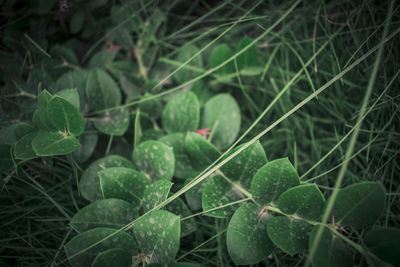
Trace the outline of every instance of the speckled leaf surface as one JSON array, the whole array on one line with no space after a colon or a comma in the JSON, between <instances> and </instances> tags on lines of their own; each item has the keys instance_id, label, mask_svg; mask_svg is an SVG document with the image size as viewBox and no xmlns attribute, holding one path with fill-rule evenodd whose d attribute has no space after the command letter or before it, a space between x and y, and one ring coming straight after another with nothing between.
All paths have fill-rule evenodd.
<instances>
[{"instance_id":1,"label":"speckled leaf surface","mask_svg":"<svg viewBox=\"0 0 400 267\"><path fill-rule=\"evenodd\" d=\"M80 108L80 99L78 91L76 88L72 88L74 89L64 89L59 91L55 93L55 96L58 96L64 99L70 103L77 109L79 110Z\"/></svg>"},{"instance_id":2,"label":"speckled leaf surface","mask_svg":"<svg viewBox=\"0 0 400 267\"><path fill-rule=\"evenodd\" d=\"M96 228L82 233L78 235L69 241L64 247L66 254L69 258L70 264L74 267L85 267L90 266L97 255L102 252L106 251L110 249L122 249L128 251L133 255L138 255L138 248L135 241L133 237L127 233L122 231L116 233L118 230L110 228ZM90 246L102 240L111 235L113 235L100 243L80 254L80 252ZM73 255L77 255L73 257Z\"/></svg>"},{"instance_id":3,"label":"speckled leaf surface","mask_svg":"<svg viewBox=\"0 0 400 267\"><path fill-rule=\"evenodd\" d=\"M150 261L153 262L166 264L173 261L179 249L180 243L180 217L167 211L161 210L155 210L149 214L140 218L133 226L134 235L140 248L142 253L151 256Z\"/></svg>"},{"instance_id":4,"label":"speckled leaf surface","mask_svg":"<svg viewBox=\"0 0 400 267\"><path fill-rule=\"evenodd\" d=\"M84 133L80 136L78 138L80 145L78 149L74 151L72 155L73 155L74 159L79 163L85 162L93 153L96 147L98 140L98 133L96 132L87 132L85 133Z\"/></svg>"},{"instance_id":5,"label":"speckled leaf surface","mask_svg":"<svg viewBox=\"0 0 400 267\"><path fill-rule=\"evenodd\" d=\"M175 60L182 64L192 57L198 52L199 52L199 48L193 44L189 44L182 48L178 54ZM194 72L196 71L184 67L178 71L174 76L175 80L180 84L186 82L190 80L198 75L198 72ZM200 55L192 59L188 64L189 66L198 67L202 67L203 65L203 60L201 56Z\"/></svg>"},{"instance_id":6,"label":"speckled leaf surface","mask_svg":"<svg viewBox=\"0 0 400 267\"><path fill-rule=\"evenodd\" d=\"M175 168L175 159L174 154L172 148L161 142L157 141L146 141L138 145L133 152L133 161L137 169L141 171L152 181L161 180L159 179L171 180L173 176Z\"/></svg>"},{"instance_id":7,"label":"speckled leaf surface","mask_svg":"<svg viewBox=\"0 0 400 267\"><path fill-rule=\"evenodd\" d=\"M132 162L125 158L117 155L111 155L101 158L93 162L84 172L81 177L80 184L80 189L82 194L86 199L90 201L94 201L99 200L103 198L102 196L98 172L104 169L114 167L119 167L134 168Z\"/></svg>"},{"instance_id":8,"label":"speckled leaf surface","mask_svg":"<svg viewBox=\"0 0 400 267\"><path fill-rule=\"evenodd\" d=\"M394 264L400 264L400 229L388 227L389 228L380 228L372 230L366 233L364 238L364 242L368 249L370 250L381 259L389 263Z\"/></svg>"},{"instance_id":9,"label":"speckled leaf surface","mask_svg":"<svg viewBox=\"0 0 400 267\"><path fill-rule=\"evenodd\" d=\"M300 217L311 220L316 220L322 216L323 209L325 202L324 198L321 191L319 189L316 184L304 184L289 189L282 193L278 200L278 208L285 213L290 215L294 214Z\"/></svg>"},{"instance_id":10,"label":"speckled leaf surface","mask_svg":"<svg viewBox=\"0 0 400 267\"><path fill-rule=\"evenodd\" d=\"M81 209L73 216L70 222L70 226L76 231L80 233L88 230L100 227L113 228L119 229L129 223L135 219L139 217L137 209L131 204L123 200L117 199L105 199L96 201Z\"/></svg>"},{"instance_id":11,"label":"speckled leaf surface","mask_svg":"<svg viewBox=\"0 0 400 267\"><path fill-rule=\"evenodd\" d=\"M165 180L159 180L148 186L147 187L144 192L143 197L142 205L142 209L144 213L150 210L162 202L167 199L169 193L172 186L172 182Z\"/></svg>"},{"instance_id":12,"label":"speckled leaf surface","mask_svg":"<svg viewBox=\"0 0 400 267\"><path fill-rule=\"evenodd\" d=\"M33 132L27 134L18 140L19 141L15 144L14 153L16 159L28 159L35 158L36 154L32 147L32 143L33 139L37 136L37 132Z\"/></svg>"},{"instance_id":13,"label":"speckled leaf surface","mask_svg":"<svg viewBox=\"0 0 400 267\"><path fill-rule=\"evenodd\" d=\"M309 237L312 230L312 225L300 220L292 219L288 217L284 216L277 216L279 217L274 217L269 220L267 226L267 232L269 237L274 244L283 251L288 254L293 255L299 253L305 252L308 248Z\"/></svg>"},{"instance_id":14,"label":"speckled leaf surface","mask_svg":"<svg viewBox=\"0 0 400 267\"><path fill-rule=\"evenodd\" d=\"M79 147L79 143L78 139L73 136L67 136L59 132L39 132L37 136L32 140L32 147L35 152L38 156L46 156L63 155L71 153Z\"/></svg>"},{"instance_id":15,"label":"speckled leaf surface","mask_svg":"<svg viewBox=\"0 0 400 267\"><path fill-rule=\"evenodd\" d=\"M132 263L132 255L126 250L118 248L114 248L116 249L110 249L103 252L100 252L93 261L92 266L93 267L131 267Z\"/></svg>"},{"instance_id":16,"label":"speckled leaf surface","mask_svg":"<svg viewBox=\"0 0 400 267\"><path fill-rule=\"evenodd\" d=\"M182 92L172 97L167 103L162 113L162 124L165 130L169 133L178 132L195 131L199 127L200 110L199 103L196 95L189 91L185 91L187 92Z\"/></svg>"},{"instance_id":17,"label":"speckled leaf surface","mask_svg":"<svg viewBox=\"0 0 400 267\"><path fill-rule=\"evenodd\" d=\"M165 209L170 212L176 215L180 216L181 219L189 216L193 214L191 212L183 200L179 198L176 199L165 206ZM193 218L186 219L181 221L181 237L187 236L197 230L197 224L194 218L192 217Z\"/></svg>"},{"instance_id":18,"label":"speckled leaf surface","mask_svg":"<svg viewBox=\"0 0 400 267\"><path fill-rule=\"evenodd\" d=\"M233 56L233 53L231 49L225 44L221 44L213 50L210 61L211 67L214 68L218 66ZM223 75L231 74L231 73L235 72L235 67L233 61L231 61L216 71L216 74Z\"/></svg>"},{"instance_id":19,"label":"speckled leaf surface","mask_svg":"<svg viewBox=\"0 0 400 267\"><path fill-rule=\"evenodd\" d=\"M119 167L112 167L100 171L98 174L100 178L100 185L102 194L104 198L116 198L121 199L133 204L138 207L141 204L144 192L147 186L150 185L150 180L143 174L131 168Z\"/></svg>"},{"instance_id":20,"label":"speckled leaf surface","mask_svg":"<svg viewBox=\"0 0 400 267\"><path fill-rule=\"evenodd\" d=\"M202 136L196 133L192 132L187 132L184 143L185 150L191 162L193 167L197 170L201 171L206 168L220 156L220 152L216 149L214 145L213 145Z\"/></svg>"},{"instance_id":21,"label":"speckled leaf surface","mask_svg":"<svg viewBox=\"0 0 400 267\"><path fill-rule=\"evenodd\" d=\"M268 163L258 170L254 176L251 183L251 191L254 199L258 204L262 205L266 205L277 200L280 195L289 188L299 185L300 183L299 177L296 171L290 162L287 158L280 158L282 159L277 159Z\"/></svg>"},{"instance_id":22,"label":"speckled leaf surface","mask_svg":"<svg viewBox=\"0 0 400 267\"><path fill-rule=\"evenodd\" d=\"M217 148L221 150L226 148L234 142L239 132L240 128L241 120L241 116L239 107L235 99L231 95L227 94L218 94L207 101L204 106L202 119L201 128L210 128L213 133L212 142Z\"/></svg>"},{"instance_id":23,"label":"speckled leaf surface","mask_svg":"<svg viewBox=\"0 0 400 267\"><path fill-rule=\"evenodd\" d=\"M129 126L130 120L129 110L121 108L117 109L104 113L103 117L95 119L93 123L96 129L101 132L108 135L122 136L127 130Z\"/></svg>"},{"instance_id":24,"label":"speckled leaf surface","mask_svg":"<svg viewBox=\"0 0 400 267\"><path fill-rule=\"evenodd\" d=\"M198 210L202 208L202 193L205 185L209 178L206 178L196 185L189 190L184 193L186 201L191 210ZM196 175L195 175L185 180L185 186L191 182L195 177L196 179Z\"/></svg>"},{"instance_id":25,"label":"speckled leaf surface","mask_svg":"<svg viewBox=\"0 0 400 267\"><path fill-rule=\"evenodd\" d=\"M227 232L227 240L226 238L228 252L235 264L239 265L250 264L255 264L267 258L267 256L273 251L273 245L266 233L266 228L267 218L263 216L258 217L258 215L261 210L262 209L251 203L247 203L238 208L232 217L228 225Z\"/></svg>"}]
</instances>

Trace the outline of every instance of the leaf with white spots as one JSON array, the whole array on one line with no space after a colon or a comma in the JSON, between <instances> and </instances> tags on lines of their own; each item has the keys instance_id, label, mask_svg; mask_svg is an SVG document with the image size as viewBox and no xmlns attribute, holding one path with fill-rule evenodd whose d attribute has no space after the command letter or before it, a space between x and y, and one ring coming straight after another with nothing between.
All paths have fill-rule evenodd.
<instances>
[{"instance_id":1,"label":"leaf with white spots","mask_svg":"<svg viewBox=\"0 0 400 267\"><path fill-rule=\"evenodd\" d=\"M150 257L150 262L161 263L165 264L173 261L175 258L180 246L180 232L181 230L179 217L165 210L156 210L142 217L134 224L133 229L134 235L140 248L142 253Z\"/></svg>"},{"instance_id":2,"label":"leaf with white spots","mask_svg":"<svg viewBox=\"0 0 400 267\"><path fill-rule=\"evenodd\" d=\"M90 165L84 172L81 177L80 184L80 190L82 194L86 199L90 201L94 201L102 199L102 195L100 185L100 181L99 177L98 172L104 169L114 167L119 167L134 168L133 163L123 157L116 155L110 155L103 158L97 160Z\"/></svg>"},{"instance_id":3,"label":"leaf with white spots","mask_svg":"<svg viewBox=\"0 0 400 267\"><path fill-rule=\"evenodd\" d=\"M173 176L175 168L175 159L174 154L172 148L161 142L157 141L146 141L138 145L133 152L133 161L137 169L145 173L148 178L153 182L162 179L171 180Z\"/></svg>"},{"instance_id":4,"label":"leaf with white spots","mask_svg":"<svg viewBox=\"0 0 400 267\"><path fill-rule=\"evenodd\" d=\"M172 97L167 103L163 111L162 116L162 124L164 128L168 133L179 132L194 131L198 128L199 124L200 109L198 100L196 95L189 91L185 91L187 92L182 92Z\"/></svg>"},{"instance_id":5,"label":"leaf with white spots","mask_svg":"<svg viewBox=\"0 0 400 267\"><path fill-rule=\"evenodd\" d=\"M268 221L267 228L267 232L269 237L274 244L286 253L292 255L299 253L304 253L308 248L308 243L310 234L312 230L312 225L300 220L292 219L288 217L284 216L278 216L272 218Z\"/></svg>"},{"instance_id":6,"label":"leaf with white spots","mask_svg":"<svg viewBox=\"0 0 400 267\"><path fill-rule=\"evenodd\" d=\"M191 210L198 210L202 208L202 193L205 185L209 178L206 178L196 185L189 190L184 193L186 201ZM198 175L195 175L185 180L185 186L191 182Z\"/></svg>"},{"instance_id":7,"label":"leaf with white spots","mask_svg":"<svg viewBox=\"0 0 400 267\"><path fill-rule=\"evenodd\" d=\"M221 167L222 172L230 179L233 181L237 181L246 189L250 188L251 179L258 170L267 163L266 155L264 149L258 140L251 145L247 148L241 152ZM226 157L227 157L242 147L245 144L242 144L230 152Z\"/></svg>"},{"instance_id":8,"label":"leaf with white spots","mask_svg":"<svg viewBox=\"0 0 400 267\"><path fill-rule=\"evenodd\" d=\"M192 132L187 132L184 143L185 150L194 168L201 171L206 168L220 156L220 152L216 149L214 145L213 145L202 136L196 133Z\"/></svg>"},{"instance_id":9,"label":"leaf with white spots","mask_svg":"<svg viewBox=\"0 0 400 267\"><path fill-rule=\"evenodd\" d=\"M322 214L325 201L323 196L321 192L318 188L316 184L304 184L289 189L282 193L278 199L278 208L282 211L287 214L293 215L294 214L300 217L311 220L316 220L320 218Z\"/></svg>"},{"instance_id":10,"label":"leaf with white spots","mask_svg":"<svg viewBox=\"0 0 400 267\"><path fill-rule=\"evenodd\" d=\"M299 185L300 183L299 177L296 170L287 158L280 158L282 159L277 159L266 164L261 168L257 171L252 180L251 185L251 191L254 199L258 204L263 205L267 205L277 200L280 195L289 188Z\"/></svg>"},{"instance_id":11,"label":"leaf with white spots","mask_svg":"<svg viewBox=\"0 0 400 267\"><path fill-rule=\"evenodd\" d=\"M96 118L94 121L94 125L98 131L108 135L122 136L127 130L129 126L130 120L130 116L128 110L123 108L119 108L121 109L117 109L106 112L104 116L100 118Z\"/></svg>"},{"instance_id":12,"label":"leaf with white spots","mask_svg":"<svg viewBox=\"0 0 400 267\"><path fill-rule=\"evenodd\" d=\"M162 202L167 199L169 193L172 186L172 182L165 180L159 180L149 185L145 190L143 195L142 204L142 209L144 213L150 210Z\"/></svg>"},{"instance_id":13,"label":"leaf with white spots","mask_svg":"<svg viewBox=\"0 0 400 267\"><path fill-rule=\"evenodd\" d=\"M195 171L187 154L184 145L185 138L186 134L184 133L173 133L162 137L159 141L164 143L169 146L173 148L173 152L175 157L175 168L174 177L185 179L192 175Z\"/></svg>"},{"instance_id":14,"label":"leaf with white spots","mask_svg":"<svg viewBox=\"0 0 400 267\"><path fill-rule=\"evenodd\" d=\"M203 189L202 196L202 205L203 211L205 211L237 201L246 198L246 196L236 188L234 184L231 183L226 180L220 175L216 175L209 178ZM232 214L238 207L241 204L236 204L205 213L205 215L214 217L219 218L229 218Z\"/></svg>"},{"instance_id":15,"label":"leaf with white spots","mask_svg":"<svg viewBox=\"0 0 400 267\"><path fill-rule=\"evenodd\" d=\"M110 249L103 252L100 252L93 261L92 266L93 267L131 267L132 263L132 255L126 250L120 248L116 248L114 249Z\"/></svg>"},{"instance_id":16,"label":"leaf with white spots","mask_svg":"<svg viewBox=\"0 0 400 267\"><path fill-rule=\"evenodd\" d=\"M170 212L183 218L193 215L183 200L179 198L177 198L165 206L165 209ZM197 230L197 224L194 218L192 217L193 218L186 219L182 221L181 228L181 237L187 236L188 235Z\"/></svg>"},{"instance_id":17,"label":"leaf with white spots","mask_svg":"<svg viewBox=\"0 0 400 267\"><path fill-rule=\"evenodd\" d=\"M38 132L33 132L27 134L18 140L18 141L15 145L14 152L16 160L17 159L31 159L37 157L35 152L32 147L32 143L33 139L37 136Z\"/></svg>"},{"instance_id":18,"label":"leaf with white spots","mask_svg":"<svg viewBox=\"0 0 400 267\"><path fill-rule=\"evenodd\" d=\"M119 167L111 167L98 172L100 179L100 185L102 194L104 198L116 198L124 200L137 206L141 204L144 192L147 186L151 184L150 180L143 174L131 168Z\"/></svg>"},{"instance_id":19,"label":"leaf with white spots","mask_svg":"<svg viewBox=\"0 0 400 267\"><path fill-rule=\"evenodd\" d=\"M228 225L227 232L227 240L226 238L228 252L235 264L239 265L250 264L255 264L267 258L267 256L273 251L273 244L266 234L266 229L267 219L264 215L258 216L261 210L262 209L251 203L247 203L238 208L232 217Z\"/></svg>"},{"instance_id":20,"label":"leaf with white spots","mask_svg":"<svg viewBox=\"0 0 400 267\"><path fill-rule=\"evenodd\" d=\"M227 94L218 94L207 101L204 107L203 116L202 121L201 128L210 128L213 133L212 139L212 143L219 149L224 149L228 147L235 141L239 132L240 128L241 120L241 116L239 107L235 99L231 95Z\"/></svg>"},{"instance_id":21,"label":"leaf with white spots","mask_svg":"<svg viewBox=\"0 0 400 267\"><path fill-rule=\"evenodd\" d=\"M129 234L125 232L110 228L95 228L82 233L76 236L67 243L64 247L65 251L70 263L74 267L86 267L91 265L97 254L112 249L122 249L128 251L132 255L138 255L138 247L133 237ZM88 249L87 248L106 238L107 239Z\"/></svg>"},{"instance_id":22,"label":"leaf with white spots","mask_svg":"<svg viewBox=\"0 0 400 267\"><path fill-rule=\"evenodd\" d=\"M38 156L48 156L63 155L71 153L79 147L79 142L76 137L72 136L65 135L59 132L40 132L32 139L32 147L35 152Z\"/></svg>"},{"instance_id":23,"label":"leaf with white spots","mask_svg":"<svg viewBox=\"0 0 400 267\"><path fill-rule=\"evenodd\" d=\"M113 228L119 229L134 220L139 217L137 209L131 204L123 200L117 199L105 199L94 202L83 208L76 213L71 220L70 225L74 230L80 233L88 230L100 227Z\"/></svg>"}]
</instances>

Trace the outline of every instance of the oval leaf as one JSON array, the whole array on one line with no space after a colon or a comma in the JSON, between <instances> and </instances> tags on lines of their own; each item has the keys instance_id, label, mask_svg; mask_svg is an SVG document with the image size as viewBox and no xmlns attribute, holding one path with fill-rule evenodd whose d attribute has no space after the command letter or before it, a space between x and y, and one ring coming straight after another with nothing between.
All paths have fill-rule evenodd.
<instances>
[{"instance_id":1,"label":"oval leaf","mask_svg":"<svg viewBox=\"0 0 400 267\"><path fill-rule=\"evenodd\" d=\"M130 117L129 113L127 109L120 108L120 109L111 110L111 111L105 113L105 116L98 118L94 120L94 125L97 130L105 134L109 135L122 136L127 130L129 126L130 118Z\"/></svg>"},{"instance_id":2,"label":"oval leaf","mask_svg":"<svg viewBox=\"0 0 400 267\"><path fill-rule=\"evenodd\" d=\"M172 186L172 183L166 180L159 180L148 186L145 190L143 196L142 208L144 213L150 210L162 202L167 199L169 193Z\"/></svg>"},{"instance_id":3,"label":"oval leaf","mask_svg":"<svg viewBox=\"0 0 400 267\"><path fill-rule=\"evenodd\" d=\"M203 170L206 168L220 156L220 152L208 141L202 136L193 132L187 132L185 139L184 144L186 152L191 162L193 167L197 170Z\"/></svg>"},{"instance_id":4,"label":"oval leaf","mask_svg":"<svg viewBox=\"0 0 400 267\"><path fill-rule=\"evenodd\" d=\"M225 44L221 44L212 51L210 62L211 60L211 68L214 68L218 66L233 56L233 53L231 49ZM226 75L231 74L235 72L235 67L233 63L233 61L231 61L216 71L216 74L222 75Z\"/></svg>"},{"instance_id":5,"label":"oval leaf","mask_svg":"<svg viewBox=\"0 0 400 267\"><path fill-rule=\"evenodd\" d=\"M393 264L400 264L400 229L394 228L382 228L378 229L372 230L366 233L364 238L364 242L366 245L373 253L386 262Z\"/></svg>"},{"instance_id":6,"label":"oval leaf","mask_svg":"<svg viewBox=\"0 0 400 267\"><path fill-rule=\"evenodd\" d=\"M132 255L126 250L118 248L114 248L116 249L110 249L103 252L101 252L97 255L92 264L92 267L131 267L132 263Z\"/></svg>"},{"instance_id":7,"label":"oval leaf","mask_svg":"<svg viewBox=\"0 0 400 267\"><path fill-rule=\"evenodd\" d=\"M80 107L80 99L79 95L78 90L74 88L75 89L64 89L57 92L56 93L55 95L60 97L67 101L77 108L79 111Z\"/></svg>"},{"instance_id":8,"label":"oval leaf","mask_svg":"<svg viewBox=\"0 0 400 267\"><path fill-rule=\"evenodd\" d=\"M236 58L237 65L239 72L240 70L242 74L256 74L260 71L259 62L259 55L257 47L253 45L250 47L244 52ZM236 54L242 50L251 43L254 41L250 38L246 37L244 37L239 43L236 50Z\"/></svg>"},{"instance_id":9,"label":"oval leaf","mask_svg":"<svg viewBox=\"0 0 400 267\"><path fill-rule=\"evenodd\" d=\"M190 69L190 67L196 67L200 68L203 66L203 62L202 58L199 54L198 56L191 60L186 66L191 66L189 67L185 67L185 66L177 72L174 76L174 77L179 84L181 84L188 81L193 78L197 76L199 73L194 70ZM199 48L193 44L189 44L180 49L180 51L176 57L176 61L178 61L179 65L181 65L191 58L194 55L199 52Z\"/></svg>"},{"instance_id":10,"label":"oval leaf","mask_svg":"<svg viewBox=\"0 0 400 267\"><path fill-rule=\"evenodd\" d=\"M76 150L72 154L75 160L79 163L85 162L93 153L96 147L98 140L98 133L96 132L87 132L83 134L78 138L78 139L80 143L80 147Z\"/></svg>"},{"instance_id":11,"label":"oval leaf","mask_svg":"<svg viewBox=\"0 0 400 267\"><path fill-rule=\"evenodd\" d=\"M66 89L75 88L78 90L80 102L80 110L82 111L87 110L86 96L85 94L87 78L88 78L89 72L88 70L81 69L79 70L69 71L64 74L59 78L58 79L55 84L56 88L60 89Z\"/></svg>"},{"instance_id":12,"label":"oval leaf","mask_svg":"<svg viewBox=\"0 0 400 267\"><path fill-rule=\"evenodd\" d=\"M32 147L32 143L33 139L37 136L37 132L33 132L27 134L21 138L19 139L20 140L16 143L14 151L16 160L17 159L31 159L36 157L36 154Z\"/></svg>"},{"instance_id":13,"label":"oval leaf","mask_svg":"<svg viewBox=\"0 0 400 267\"><path fill-rule=\"evenodd\" d=\"M16 139L18 140L26 135L35 131L35 129L33 125L29 123L24 122L20 122L15 126L14 131ZM3 141L2 143L4 143Z\"/></svg>"},{"instance_id":14,"label":"oval leaf","mask_svg":"<svg viewBox=\"0 0 400 267\"><path fill-rule=\"evenodd\" d=\"M71 153L79 147L79 143L78 139L73 136L67 136L59 132L40 132L32 141L32 147L35 152L38 156L48 156L63 155Z\"/></svg>"}]
</instances>

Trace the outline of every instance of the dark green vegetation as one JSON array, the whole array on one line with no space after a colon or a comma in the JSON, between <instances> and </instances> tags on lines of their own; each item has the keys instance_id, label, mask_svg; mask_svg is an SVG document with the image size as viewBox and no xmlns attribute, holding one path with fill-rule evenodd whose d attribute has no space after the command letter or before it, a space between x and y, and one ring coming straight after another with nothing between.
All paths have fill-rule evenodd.
<instances>
[{"instance_id":1,"label":"dark green vegetation","mask_svg":"<svg viewBox=\"0 0 400 267\"><path fill-rule=\"evenodd\" d=\"M400 264L399 139L400 6L394 1L271 1L192 1L22 0L2 2L1 29L0 169L1 175L0 213L0 266L165 266L233 266L237 264L283 266L387 266Z\"/></svg>"}]
</instances>

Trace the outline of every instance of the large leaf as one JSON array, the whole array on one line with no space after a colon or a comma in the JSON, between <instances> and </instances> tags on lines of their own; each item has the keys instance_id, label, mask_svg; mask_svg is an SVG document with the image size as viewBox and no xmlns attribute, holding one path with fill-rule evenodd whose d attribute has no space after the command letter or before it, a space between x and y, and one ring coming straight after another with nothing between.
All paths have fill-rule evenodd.
<instances>
[{"instance_id":1,"label":"large leaf","mask_svg":"<svg viewBox=\"0 0 400 267\"><path fill-rule=\"evenodd\" d=\"M179 249L180 237L180 218L177 216L167 211L161 210L155 210L149 214L140 218L134 225L133 228L134 235L137 241L142 253L150 257L150 261L165 264L174 260Z\"/></svg>"},{"instance_id":2,"label":"large leaf","mask_svg":"<svg viewBox=\"0 0 400 267\"><path fill-rule=\"evenodd\" d=\"M180 218L184 218L189 216L193 214L191 212L185 203L181 198L178 198L166 205L165 209L176 215L180 216ZM194 217L183 220L181 220L181 237L188 235L197 230L197 224L194 218L192 218Z\"/></svg>"},{"instance_id":3,"label":"large leaf","mask_svg":"<svg viewBox=\"0 0 400 267\"><path fill-rule=\"evenodd\" d=\"M35 152L38 156L51 156L69 154L75 150L79 147L79 143L78 139L72 136L65 135L59 132L39 132L37 136L32 140L32 147Z\"/></svg>"},{"instance_id":4,"label":"large leaf","mask_svg":"<svg viewBox=\"0 0 400 267\"><path fill-rule=\"evenodd\" d=\"M346 226L350 226L361 229L370 229L382 213L384 208L385 200L385 191L381 183L375 182L361 182L346 187L340 190L335 201L334 206L332 211L334 215L335 221L338 225Z\"/></svg>"},{"instance_id":5,"label":"large leaf","mask_svg":"<svg viewBox=\"0 0 400 267\"><path fill-rule=\"evenodd\" d=\"M118 248L113 248L99 253L93 261L92 266L93 267L131 267L132 263L132 255L126 250Z\"/></svg>"},{"instance_id":6,"label":"large leaf","mask_svg":"<svg viewBox=\"0 0 400 267\"><path fill-rule=\"evenodd\" d=\"M267 218L263 216L257 217L261 209L252 203L248 203L243 205L235 212L230 221L227 230L227 240L226 238L228 252L235 264L239 265L248 264L255 264L265 259L272 251L273 245L266 233L266 223Z\"/></svg>"},{"instance_id":7,"label":"large leaf","mask_svg":"<svg viewBox=\"0 0 400 267\"><path fill-rule=\"evenodd\" d=\"M214 68L221 64L233 56L232 50L225 44L221 44L212 51L210 62L211 60L211 68ZM233 63L233 61L231 61L216 71L216 74L223 75L227 75L232 73L235 72L235 67Z\"/></svg>"},{"instance_id":8,"label":"large leaf","mask_svg":"<svg viewBox=\"0 0 400 267\"><path fill-rule=\"evenodd\" d=\"M188 156L194 168L201 171L206 168L220 156L220 152L208 141L202 136L196 133L192 132L188 132L185 137L184 146Z\"/></svg>"},{"instance_id":9,"label":"large leaf","mask_svg":"<svg viewBox=\"0 0 400 267\"><path fill-rule=\"evenodd\" d=\"M135 219L139 217L138 211L134 206L127 202L123 200L117 199L105 199L94 202L83 208L76 213L71 220L70 225L74 230L80 233L88 230L100 227L114 228L119 229L129 223Z\"/></svg>"},{"instance_id":10,"label":"large leaf","mask_svg":"<svg viewBox=\"0 0 400 267\"><path fill-rule=\"evenodd\" d=\"M299 177L296 171L290 162L287 158L281 158L270 162L265 165L256 172L251 183L251 191L254 199L258 204L263 205L267 205L274 201L276 201L281 194L288 189L295 186L299 185L300 183Z\"/></svg>"},{"instance_id":11,"label":"large leaf","mask_svg":"<svg viewBox=\"0 0 400 267\"><path fill-rule=\"evenodd\" d=\"M241 116L239 107L235 99L231 95L227 94L218 94L207 101L204 107L203 116L202 121L201 128L210 128L213 135L212 139L212 143L219 149L225 149L235 141L240 130Z\"/></svg>"},{"instance_id":12,"label":"large leaf","mask_svg":"<svg viewBox=\"0 0 400 267\"><path fill-rule=\"evenodd\" d=\"M32 143L33 139L37 136L37 132L33 132L27 134L18 140L18 141L15 145L14 154L15 152L15 158L18 159L28 159L35 158L36 154L32 147Z\"/></svg>"},{"instance_id":13,"label":"large leaf","mask_svg":"<svg viewBox=\"0 0 400 267\"><path fill-rule=\"evenodd\" d=\"M370 250L381 259L388 263L395 264L400 264L400 229L396 228L380 228L368 231L364 238L364 242L368 249Z\"/></svg>"},{"instance_id":14,"label":"large leaf","mask_svg":"<svg viewBox=\"0 0 400 267\"><path fill-rule=\"evenodd\" d=\"M278 208L287 214L295 214L303 218L311 220L316 220L321 217L323 211L323 207L325 202L324 198L321 192L318 188L316 184L304 184L291 188L284 192L282 194L278 199Z\"/></svg>"},{"instance_id":15,"label":"large leaf","mask_svg":"<svg viewBox=\"0 0 400 267\"><path fill-rule=\"evenodd\" d=\"M85 162L93 153L96 147L98 140L98 133L93 131L94 132L87 132L82 134L78 139L80 143L80 147L76 150L72 154L75 160L79 163Z\"/></svg>"},{"instance_id":16,"label":"large leaf","mask_svg":"<svg viewBox=\"0 0 400 267\"><path fill-rule=\"evenodd\" d=\"M140 206L142 201L143 195L146 188L150 183L150 180L143 174L135 170L130 168L120 167L113 167L102 170L98 173L100 180L100 185L102 194L104 198L116 198L124 200L134 204L137 206Z\"/></svg>"},{"instance_id":17,"label":"large leaf","mask_svg":"<svg viewBox=\"0 0 400 267\"><path fill-rule=\"evenodd\" d=\"M185 63L186 61L192 57L198 52L199 52L199 48L192 44L190 44L181 48L176 58L176 62L177 61L181 64ZM174 77L179 84L181 84L190 80L198 75L199 73L186 67L183 67L182 69L177 72L174 76ZM203 65L203 61L201 56L200 55L192 59L188 64L189 66L201 68Z\"/></svg>"},{"instance_id":18,"label":"large leaf","mask_svg":"<svg viewBox=\"0 0 400 267\"><path fill-rule=\"evenodd\" d=\"M129 112L127 109L121 108L119 109L115 109L105 113L103 117L95 119L94 121L94 125L98 131L108 135L122 136L127 130L129 126L130 118Z\"/></svg>"},{"instance_id":19,"label":"large leaf","mask_svg":"<svg viewBox=\"0 0 400 267\"><path fill-rule=\"evenodd\" d=\"M155 181L160 179L171 180L174 172L175 164L175 159L172 148L161 142L157 141L145 141L138 146L133 152L133 161L138 170L142 171L151 181Z\"/></svg>"},{"instance_id":20,"label":"large leaf","mask_svg":"<svg viewBox=\"0 0 400 267\"><path fill-rule=\"evenodd\" d=\"M292 255L299 253L305 252L308 248L309 236L312 230L312 225L300 220L292 219L288 217L284 216L278 216L270 219L267 225L267 232L269 237L275 245L281 249L286 253Z\"/></svg>"},{"instance_id":21,"label":"large leaf","mask_svg":"<svg viewBox=\"0 0 400 267\"><path fill-rule=\"evenodd\" d=\"M169 193L172 186L172 182L165 180L158 180L146 188L143 194L143 198L142 207L143 212L146 212L150 210L162 202L167 199Z\"/></svg>"},{"instance_id":22,"label":"large leaf","mask_svg":"<svg viewBox=\"0 0 400 267\"><path fill-rule=\"evenodd\" d=\"M110 228L95 228L77 235L65 245L65 251L69 259L70 263L73 267L85 267L90 266L97 255L102 252L112 249L122 249L128 251L133 255L138 255L138 249L135 241L133 237L127 233L120 231L116 233L118 230ZM100 243L86 250L89 247L97 243L98 241ZM100 241L104 239L104 241L100 242Z\"/></svg>"},{"instance_id":23,"label":"large leaf","mask_svg":"<svg viewBox=\"0 0 400 267\"><path fill-rule=\"evenodd\" d=\"M94 201L102 199L102 195L100 187L100 180L98 172L104 169L114 167L119 167L134 168L133 163L123 157L116 155L111 155L103 158L99 159L92 163L90 165L83 173L80 182L80 189L82 194L86 199L90 201Z\"/></svg>"},{"instance_id":24,"label":"large leaf","mask_svg":"<svg viewBox=\"0 0 400 267\"><path fill-rule=\"evenodd\" d=\"M182 92L172 97L167 103L163 111L162 116L162 124L164 128L168 133L177 132L193 131L197 129L199 125L199 120L200 112L199 103L196 95L189 91L185 91L187 92Z\"/></svg>"}]
</instances>

